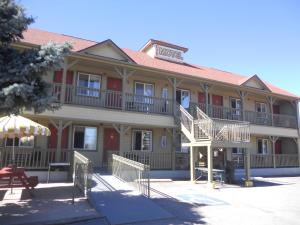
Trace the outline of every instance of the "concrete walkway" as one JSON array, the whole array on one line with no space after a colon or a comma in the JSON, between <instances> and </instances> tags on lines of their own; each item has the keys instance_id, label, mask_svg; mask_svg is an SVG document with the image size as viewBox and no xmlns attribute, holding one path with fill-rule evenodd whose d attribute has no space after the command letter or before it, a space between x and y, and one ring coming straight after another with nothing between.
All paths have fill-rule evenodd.
<instances>
[{"instance_id":1,"label":"concrete walkway","mask_svg":"<svg viewBox=\"0 0 300 225\"><path fill-rule=\"evenodd\" d=\"M164 219L168 219L174 216L168 212L158 205L151 200L141 195L127 184L114 177L111 175L100 175L100 173L95 173L93 177L93 187L91 193L91 203L96 209L98 211L105 216L111 224L123 224L140 223L148 221L160 220Z\"/></svg>"},{"instance_id":2,"label":"concrete walkway","mask_svg":"<svg viewBox=\"0 0 300 225\"><path fill-rule=\"evenodd\" d=\"M35 196L33 198L29 196L28 192L21 188L15 188L12 195L10 190L0 189L0 224L11 225L21 224L25 225L50 224L67 224L76 221L91 220L89 219L101 218L100 214L90 206L88 202L84 199L81 193L77 189L75 202L74 206L72 203L73 183L50 183L48 184L39 184L34 191Z\"/></svg>"}]
</instances>

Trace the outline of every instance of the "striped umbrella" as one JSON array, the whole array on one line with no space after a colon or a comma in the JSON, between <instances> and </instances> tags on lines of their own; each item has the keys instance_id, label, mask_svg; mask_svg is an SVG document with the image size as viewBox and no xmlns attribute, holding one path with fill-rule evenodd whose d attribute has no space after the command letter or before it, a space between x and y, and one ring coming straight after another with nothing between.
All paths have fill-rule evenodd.
<instances>
[{"instance_id":1,"label":"striped umbrella","mask_svg":"<svg viewBox=\"0 0 300 225\"><path fill-rule=\"evenodd\" d=\"M15 152L14 154L15 139L16 137L20 138L24 137L37 136L41 135L42 136L50 136L51 133L49 129L46 127L31 120L21 116L10 115L10 116L1 117L0 120L0 138L12 138L13 140L13 154L12 159L14 164L15 160Z\"/></svg>"}]
</instances>

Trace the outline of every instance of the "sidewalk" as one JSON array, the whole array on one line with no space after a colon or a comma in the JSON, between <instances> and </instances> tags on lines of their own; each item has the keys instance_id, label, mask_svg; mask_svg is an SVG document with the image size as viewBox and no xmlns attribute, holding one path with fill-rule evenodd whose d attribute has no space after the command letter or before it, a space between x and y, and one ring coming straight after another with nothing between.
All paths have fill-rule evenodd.
<instances>
[{"instance_id":1,"label":"sidewalk","mask_svg":"<svg viewBox=\"0 0 300 225\"><path fill-rule=\"evenodd\" d=\"M97 173L93 175L94 186L91 192L91 202L94 207L105 216L111 224L140 223L148 221L167 219L174 217L173 215L166 211L158 205L151 200L141 195L127 184L114 177L111 175L101 175Z\"/></svg>"},{"instance_id":2,"label":"sidewalk","mask_svg":"<svg viewBox=\"0 0 300 225\"><path fill-rule=\"evenodd\" d=\"M96 218L100 218L100 214L94 210L78 191L76 194L75 204L73 206L72 203L73 183L50 183L48 184L39 184L34 191L35 197L31 198L28 194L26 190L19 188L14 189L12 194L10 194L10 190L1 190L2 195L0 203L0 224L6 225L25 224L46 224L67 223L74 221Z\"/></svg>"}]
</instances>

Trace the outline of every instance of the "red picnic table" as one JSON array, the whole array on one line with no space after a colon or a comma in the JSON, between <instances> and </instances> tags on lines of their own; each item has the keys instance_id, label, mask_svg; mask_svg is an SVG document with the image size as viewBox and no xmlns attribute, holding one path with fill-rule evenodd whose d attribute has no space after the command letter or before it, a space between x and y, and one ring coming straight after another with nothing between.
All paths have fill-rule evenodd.
<instances>
[{"instance_id":1,"label":"red picnic table","mask_svg":"<svg viewBox=\"0 0 300 225\"><path fill-rule=\"evenodd\" d=\"M22 187L26 188L29 192L32 197L33 195L33 194L30 190L37 186L38 182L38 177L36 176L32 176L28 177L25 173L25 169L21 167L14 168L12 167L5 167L0 170L0 179L1 183L0 184L0 188L13 188Z\"/></svg>"}]
</instances>

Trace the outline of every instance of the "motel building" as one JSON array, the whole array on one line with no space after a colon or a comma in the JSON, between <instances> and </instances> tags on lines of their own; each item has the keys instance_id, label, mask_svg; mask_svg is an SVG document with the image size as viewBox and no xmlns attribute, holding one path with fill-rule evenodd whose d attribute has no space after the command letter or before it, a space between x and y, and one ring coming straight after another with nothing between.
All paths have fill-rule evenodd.
<instances>
[{"instance_id":1,"label":"motel building","mask_svg":"<svg viewBox=\"0 0 300 225\"><path fill-rule=\"evenodd\" d=\"M188 52L188 48L165 42L151 39L137 51L119 47L111 40L96 42L76 37L29 28L24 34L24 39L13 45L19 49L34 48L52 41L59 43L68 42L73 45L72 53L66 57L62 70L49 72L44 78L53 84L52 92L61 108L55 112L49 111L36 115L29 111L24 111L24 116L32 119L48 127L51 131L51 137L42 137L17 139L15 143L17 164L29 170L47 170L49 162L67 162L72 160L73 151L78 151L92 161L94 167L109 168L113 153L149 165L151 170L151 177L167 178L184 177L194 180L198 177L196 172L198 168L207 168L207 178L209 183L213 183L213 169L227 170L227 168L235 168L235 177L245 177L247 183L251 176L276 175L291 175L300 174L300 143L298 113L299 97L260 79L258 75L244 76L216 69L188 63L184 58ZM2 141L0 151L0 163L2 168L10 162L11 157L12 139Z\"/></svg>"}]
</instances>

